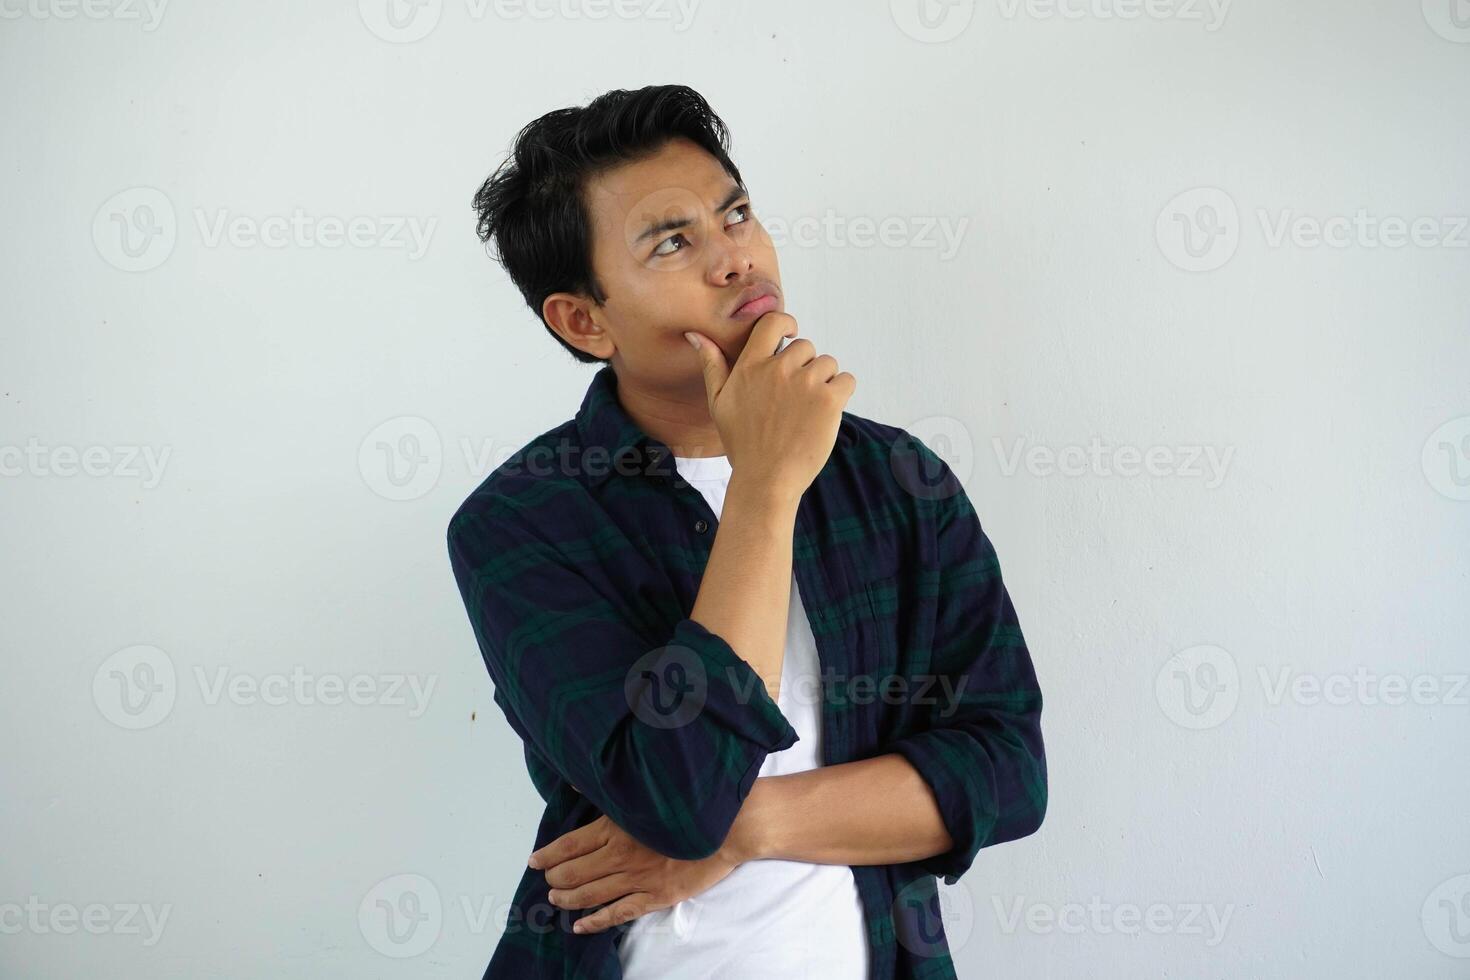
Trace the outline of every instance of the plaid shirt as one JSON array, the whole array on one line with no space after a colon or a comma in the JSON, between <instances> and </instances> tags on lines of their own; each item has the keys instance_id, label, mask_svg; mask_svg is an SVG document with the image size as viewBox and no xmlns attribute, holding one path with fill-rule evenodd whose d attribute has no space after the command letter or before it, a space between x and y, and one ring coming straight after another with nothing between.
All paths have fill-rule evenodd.
<instances>
[{"instance_id":1,"label":"plaid shirt","mask_svg":"<svg viewBox=\"0 0 1470 980\"><path fill-rule=\"evenodd\" d=\"M757 676L724 639L689 617L719 522L702 495L678 475L669 447L643 432L619 404L611 365L595 374L576 416L523 446L485 479L454 513L446 533L451 564L501 710L523 742L528 773L547 805L530 852L603 814L648 847L678 860L706 858L720 847L767 754L790 747L798 737ZM927 860L852 867L863 905L873 978L954 978L934 876L955 884L984 847L1030 835L1042 822L1048 793L1037 679L991 543L961 485L942 459L906 431L843 411L832 455L800 500L794 529L793 570L823 665L821 719L824 766L897 752L910 762L932 790L954 847ZM585 936L571 932L571 922L594 911L560 909L550 903L543 871L525 870L485 978L618 978L623 925Z\"/></svg>"}]
</instances>

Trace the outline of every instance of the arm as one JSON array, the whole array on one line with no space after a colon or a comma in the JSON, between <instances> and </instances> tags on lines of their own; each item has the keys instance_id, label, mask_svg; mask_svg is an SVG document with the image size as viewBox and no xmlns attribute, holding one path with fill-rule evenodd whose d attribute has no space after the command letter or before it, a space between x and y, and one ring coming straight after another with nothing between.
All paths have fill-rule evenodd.
<instances>
[{"instance_id":1,"label":"arm","mask_svg":"<svg viewBox=\"0 0 1470 980\"><path fill-rule=\"evenodd\" d=\"M962 486L941 458L916 439L911 440L923 466L940 477L936 506L936 544L939 567L930 668L950 695L927 707L917 728L883 747L906 758L930 788L954 844L947 852L920 860L921 867L952 885L967 871L981 848L1027 836L1040 827L1047 806L1047 771L1040 722L1042 696L1017 616L1002 579L997 556Z\"/></svg>"},{"instance_id":2,"label":"arm","mask_svg":"<svg viewBox=\"0 0 1470 980\"><path fill-rule=\"evenodd\" d=\"M750 860L775 859L837 865L870 865L902 863L940 855L954 846L930 787L906 759L891 753L859 761L828 766L792 774L757 778L722 849L737 864Z\"/></svg>"},{"instance_id":3,"label":"arm","mask_svg":"<svg viewBox=\"0 0 1470 980\"><path fill-rule=\"evenodd\" d=\"M451 564L502 710L526 746L595 806L645 845L673 858L698 859L714 853L722 843L767 754L790 746L798 738L753 670L722 635L692 615L678 621L670 634L656 635L607 598L617 593L601 551L627 545L621 536L595 530L578 537L575 518L558 527L537 527L527 520L519 491L508 490L469 501L452 519L447 536ZM755 506L743 490L717 534L719 557L711 556L705 582L730 592L731 567L742 555L769 563L764 574L789 583L793 510ZM702 584L698 608L714 622L750 641L773 630L784 636L789 592L709 604ZM673 712L654 710L681 687ZM546 493L548 486L528 482L519 490Z\"/></svg>"},{"instance_id":4,"label":"arm","mask_svg":"<svg viewBox=\"0 0 1470 980\"><path fill-rule=\"evenodd\" d=\"M575 923L574 932L597 932L702 893L746 861L770 858L831 864L885 864L911 861L941 853L953 846L934 799L923 780L906 760L893 754L788 775L758 778L723 844L711 857L693 861L674 860L648 849L605 816L572 831L532 853L528 866L544 870L550 903L562 909L584 909L601 906Z\"/></svg>"},{"instance_id":5,"label":"arm","mask_svg":"<svg viewBox=\"0 0 1470 980\"><path fill-rule=\"evenodd\" d=\"M772 701L778 699L791 597L794 527L800 499L755 481L747 482L738 470L732 471L711 552L690 617L726 639L762 680Z\"/></svg>"}]
</instances>

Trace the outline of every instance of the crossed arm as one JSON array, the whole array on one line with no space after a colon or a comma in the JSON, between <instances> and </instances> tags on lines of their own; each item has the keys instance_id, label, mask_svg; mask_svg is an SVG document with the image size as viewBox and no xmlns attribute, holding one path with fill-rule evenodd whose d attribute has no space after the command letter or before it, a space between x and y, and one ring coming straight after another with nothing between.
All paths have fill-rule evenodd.
<instances>
[{"instance_id":1,"label":"crossed arm","mask_svg":"<svg viewBox=\"0 0 1470 980\"><path fill-rule=\"evenodd\" d=\"M821 864L866 865L901 863L944 853L954 845L932 792L911 763L896 753L755 781L721 847L711 857L689 861L670 858L646 846L604 816L553 841L531 854L530 867L544 869L552 903L562 908L581 909L610 903L574 923L576 933L598 932L705 891L747 860L779 859Z\"/></svg>"},{"instance_id":2,"label":"crossed arm","mask_svg":"<svg viewBox=\"0 0 1470 980\"><path fill-rule=\"evenodd\" d=\"M957 487L935 503L937 575L927 577L921 594L933 624L927 667L959 695L943 712L929 707L870 758L783 776L756 778L764 757L794 745L797 735L756 674L727 641L690 616L677 621L668 640L650 651L649 638L605 598L618 592L591 544L548 540L520 514L519 494L497 495L455 515L447 535L451 561L500 704L510 724L534 754L597 808L603 816L540 847L530 864L545 871L553 902L574 909L613 903L575 921L576 932L597 931L701 893L744 861L768 858L851 865L912 863L954 885L982 848L1027 836L1040 826L1047 804L1046 764L1040 726L1041 694L1018 620L1001 578L997 556L965 493ZM650 685L629 687L630 668L652 677L675 669L703 679L700 709L678 725L651 724L644 702ZM931 470L953 477L932 450L914 443Z\"/></svg>"}]
</instances>

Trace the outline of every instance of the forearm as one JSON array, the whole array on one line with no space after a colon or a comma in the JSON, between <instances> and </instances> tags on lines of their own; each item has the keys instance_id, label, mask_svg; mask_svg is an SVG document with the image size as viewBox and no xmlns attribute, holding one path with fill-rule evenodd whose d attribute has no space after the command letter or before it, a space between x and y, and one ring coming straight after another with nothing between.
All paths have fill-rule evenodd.
<instances>
[{"instance_id":1,"label":"forearm","mask_svg":"<svg viewBox=\"0 0 1470 980\"><path fill-rule=\"evenodd\" d=\"M918 860L948 851L954 845L929 786L907 760L894 753L864 760L823 767L799 773L757 778L722 849L735 860L780 859L821 864L858 865L892 864Z\"/></svg>"},{"instance_id":2,"label":"forearm","mask_svg":"<svg viewBox=\"0 0 1470 980\"><path fill-rule=\"evenodd\" d=\"M791 499L766 492L762 487L741 482L738 471L731 478L716 535L690 618L722 637L762 680L772 701L778 698L791 594L794 526L799 499Z\"/></svg>"}]
</instances>

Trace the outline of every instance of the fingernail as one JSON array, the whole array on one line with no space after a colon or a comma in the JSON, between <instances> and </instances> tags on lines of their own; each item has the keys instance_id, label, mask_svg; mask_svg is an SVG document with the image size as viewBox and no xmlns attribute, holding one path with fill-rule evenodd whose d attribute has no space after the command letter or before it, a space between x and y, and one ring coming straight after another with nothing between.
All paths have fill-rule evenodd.
<instances>
[{"instance_id":1,"label":"fingernail","mask_svg":"<svg viewBox=\"0 0 1470 980\"><path fill-rule=\"evenodd\" d=\"M700 342L697 336L691 332L685 332L684 335L693 348L697 350L700 348Z\"/></svg>"},{"instance_id":2,"label":"fingernail","mask_svg":"<svg viewBox=\"0 0 1470 980\"><path fill-rule=\"evenodd\" d=\"M540 865L539 860L534 854L528 858L528 866L533 869L539 869Z\"/></svg>"}]
</instances>

